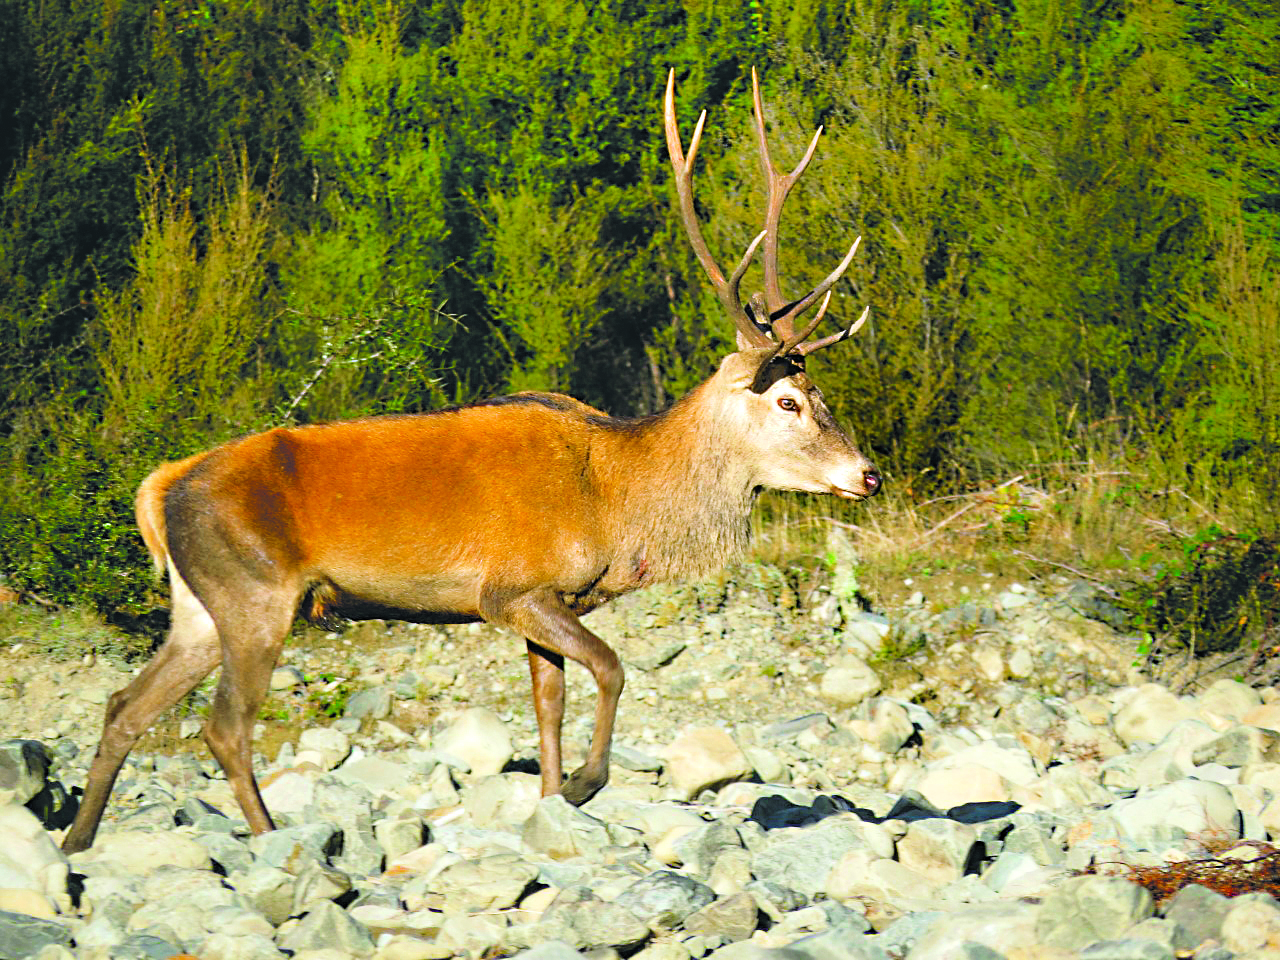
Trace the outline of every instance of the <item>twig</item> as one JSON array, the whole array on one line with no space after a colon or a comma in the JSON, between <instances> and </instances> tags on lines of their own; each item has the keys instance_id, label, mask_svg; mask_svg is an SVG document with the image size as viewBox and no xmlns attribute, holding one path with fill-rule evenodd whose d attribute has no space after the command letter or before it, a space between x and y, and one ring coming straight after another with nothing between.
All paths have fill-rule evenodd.
<instances>
[{"instance_id":1,"label":"twig","mask_svg":"<svg viewBox=\"0 0 1280 960\"><path fill-rule=\"evenodd\" d=\"M939 532L946 526L970 510L979 505L977 501L966 504L946 518L927 531L911 541L911 545L918 545L930 539Z\"/></svg>"},{"instance_id":2,"label":"twig","mask_svg":"<svg viewBox=\"0 0 1280 960\"><path fill-rule=\"evenodd\" d=\"M1015 549L1011 552L1037 563L1055 567L1065 570L1081 578L1094 582L1101 589L1110 596L1115 597L1119 595L1117 591L1107 585L1105 581L1100 578L1065 564L1039 557L1019 549Z\"/></svg>"},{"instance_id":3,"label":"twig","mask_svg":"<svg viewBox=\"0 0 1280 960\"><path fill-rule=\"evenodd\" d=\"M836 527L863 535L871 535L879 539L884 542L891 542L893 538L888 535L872 529L848 522L837 520L836 518L827 516L821 516L820 518Z\"/></svg>"},{"instance_id":4,"label":"twig","mask_svg":"<svg viewBox=\"0 0 1280 960\"><path fill-rule=\"evenodd\" d=\"M386 320L386 316L379 316L371 319L352 333L336 348L324 355L320 364L312 375L293 398L283 415L283 422L288 423L292 421L294 412L302 401L332 365L336 363L358 343L362 342ZM364 359L374 359L382 354L380 352Z\"/></svg>"},{"instance_id":5,"label":"twig","mask_svg":"<svg viewBox=\"0 0 1280 960\"><path fill-rule=\"evenodd\" d=\"M988 497L1009 486L1025 479L1026 474L1020 474L995 486L989 490L948 495L924 501L916 506L922 507L937 503L965 499Z\"/></svg>"},{"instance_id":6,"label":"twig","mask_svg":"<svg viewBox=\"0 0 1280 960\"><path fill-rule=\"evenodd\" d=\"M1184 498L1203 513L1207 517L1215 523L1232 533L1237 532L1226 526L1222 520L1205 506L1179 488L1173 487L1165 491L1159 491L1152 495L1157 496L1168 496L1176 494Z\"/></svg>"}]
</instances>

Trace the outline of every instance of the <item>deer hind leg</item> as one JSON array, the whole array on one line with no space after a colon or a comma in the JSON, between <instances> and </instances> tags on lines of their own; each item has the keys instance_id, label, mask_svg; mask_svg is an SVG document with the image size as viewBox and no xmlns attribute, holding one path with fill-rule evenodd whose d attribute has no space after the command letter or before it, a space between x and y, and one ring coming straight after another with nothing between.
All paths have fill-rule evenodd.
<instances>
[{"instance_id":1,"label":"deer hind leg","mask_svg":"<svg viewBox=\"0 0 1280 960\"><path fill-rule=\"evenodd\" d=\"M524 636L538 656L531 658L535 703L540 729L540 752L544 796L558 791L573 805L585 803L607 783L611 742L619 699L624 683L623 669L617 655L603 640L591 633L551 590L541 590L505 599L485 597L480 605L486 619L512 628ZM594 732L586 761L560 786L559 718L563 713L563 688L562 665L547 654L571 659L585 666L595 679L598 691Z\"/></svg>"},{"instance_id":2,"label":"deer hind leg","mask_svg":"<svg viewBox=\"0 0 1280 960\"><path fill-rule=\"evenodd\" d=\"M223 770L251 830L257 835L275 829L261 796L252 768L252 730L269 689L270 679L292 620L297 598L266 594L239 600L231 611L218 616L221 641L222 670L204 733L206 743Z\"/></svg>"},{"instance_id":3,"label":"deer hind leg","mask_svg":"<svg viewBox=\"0 0 1280 960\"><path fill-rule=\"evenodd\" d=\"M106 710L102 737L90 769L85 789L76 817L63 842L62 849L69 854L91 846L120 768L136 742L161 714L193 689L217 664L220 654L217 630L207 611L171 565L171 625L166 641L134 680L111 696Z\"/></svg>"},{"instance_id":4,"label":"deer hind leg","mask_svg":"<svg viewBox=\"0 0 1280 960\"><path fill-rule=\"evenodd\" d=\"M527 645L532 682L534 707L540 737L540 767L543 796L559 793L562 785L561 734L565 703L564 657L528 640Z\"/></svg>"}]
</instances>

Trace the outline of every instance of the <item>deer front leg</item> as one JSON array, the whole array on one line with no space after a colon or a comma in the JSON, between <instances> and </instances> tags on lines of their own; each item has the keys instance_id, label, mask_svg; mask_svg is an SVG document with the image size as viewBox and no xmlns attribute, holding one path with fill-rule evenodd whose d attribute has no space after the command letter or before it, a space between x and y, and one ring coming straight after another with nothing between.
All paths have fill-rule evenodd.
<instances>
[{"instance_id":1,"label":"deer front leg","mask_svg":"<svg viewBox=\"0 0 1280 960\"><path fill-rule=\"evenodd\" d=\"M524 636L530 645L531 671L533 677L535 708L539 724L543 795L561 792L570 803L581 806L607 783L611 742L619 699L624 683L623 668L616 654L603 640L591 633L551 590L541 589L513 596L488 595L481 600L481 611L486 620L509 627ZM561 786L560 727L564 700L562 667L547 655L574 660L590 670L598 689L594 732L586 761Z\"/></svg>"}]
</instances>

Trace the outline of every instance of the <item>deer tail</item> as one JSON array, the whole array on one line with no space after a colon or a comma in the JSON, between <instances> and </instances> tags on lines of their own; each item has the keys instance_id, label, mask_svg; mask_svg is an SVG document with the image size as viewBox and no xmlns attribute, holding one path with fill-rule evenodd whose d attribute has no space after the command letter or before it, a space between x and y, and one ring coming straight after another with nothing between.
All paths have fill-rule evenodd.
<instances>
[{"instance_id":1,"label":"deer tail","mask_svg":"<svg viewBox=\"0 0 1280 960\"><path fill-rule=\"evenodd\" d=\"M151 556L156 574L161 574L165 571L169 555L166 530L164 505L168 493L173 484L208 455L207 451L182 460L163 464L146 477L138 489L135 501L135 511L136 521L143 540Z\"/></svg>"}]
</instances>

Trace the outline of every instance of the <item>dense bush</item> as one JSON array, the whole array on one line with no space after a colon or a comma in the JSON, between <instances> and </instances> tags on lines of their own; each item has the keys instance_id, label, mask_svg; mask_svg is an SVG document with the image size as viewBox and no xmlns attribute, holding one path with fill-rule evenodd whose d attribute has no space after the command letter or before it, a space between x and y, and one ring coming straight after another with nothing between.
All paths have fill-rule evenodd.
<instances>
[{"instance_id":1,"label":"dense bush","mask_svg":"<svg viewBox=\"0 0 1280 960\"><path fill-rule=\"evenodd\" d=\"M131 489L154 463L269 424L432 407L503 389L560 388L620 414L653 411L706 376L732 339L675 218L659 119L667 67L676 67L679 119L687 138L702 107L710 113L696 178L707 238L722 263L733 262L759 228L764 193L750 126L750 67L760 67L776 161L790 167L821 123L824 139L783 220L782 265L789 292L814 284L860 232L864 246L834 302L833 324L872 304L872 320L857 340L815 357L814 368L834 407L890 472L894 489L916 494L1001 479L1029 464L1127 463L1163 489L1218 498L1244 526L1273 529L1280 481L1280 282L1280 84L1273 57L1280 12L1240 0L980 3L806 0L796 4L457 0L266 4L258 0L115 0L108 4L0 0L0 176L0 575L52 601L82 600L104 610L145 605L140 549L131 532Z\"/></svg>"}]
</instances>

